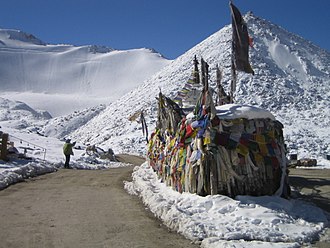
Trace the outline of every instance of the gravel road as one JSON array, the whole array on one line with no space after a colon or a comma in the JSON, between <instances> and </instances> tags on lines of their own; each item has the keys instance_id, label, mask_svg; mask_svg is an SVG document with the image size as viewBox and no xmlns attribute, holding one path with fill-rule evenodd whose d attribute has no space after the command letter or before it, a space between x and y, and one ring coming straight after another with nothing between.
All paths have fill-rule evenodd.
<instances>
[{"instance_id":1,"label":"gravel road","mask_svg":"<svg viewBox=\"0 0 330 248\"><path fill-rule=\"evenodd\" d=\"M330 169L299 169L291 168L290 170L289 177L290 185L295 189L292 194L292 198L300 199L310 203L319 207L327 212L328 218L330 220ZM325 232L322 236L320 241L312 245L312 247L322 248L326 248L330 247L330 231L328 227Z\"/></svg>"},{"instance_id":2,"label":"gravel road","mask_svg":"<svg viewBox=\"0 0 330 248\"><path fill-rule=\"evenodd\" d=\"M311 202L321 208L330 213L330 169L324 169L320 170L318 169L290 169L289 177L290 183L297 191L293 196L293 197L302 199L306 201Z\"/></svg>"},{"instance_id":3,"label":"gravel road","mask_svg":"<svg viewBox=\"0 0 330 248\"><path fill-rule=\"evenodd\" d=\"M123 188L123 180L131 181L131 174L134 166L128 167L105 170L73 170L61 169L57 172L37 177L8 187L0 192L0 248L7 248L25 247L38 248L66 247L75 248L99 248L113 247L120 248L146 248L177 247L181 248L192 247L200 247L175 232L171 232L146 209L138 197L129 195ZM141 158L122 155L118 158L122 161L138 163L142 161Z\"/></svg>"}]
</instances>

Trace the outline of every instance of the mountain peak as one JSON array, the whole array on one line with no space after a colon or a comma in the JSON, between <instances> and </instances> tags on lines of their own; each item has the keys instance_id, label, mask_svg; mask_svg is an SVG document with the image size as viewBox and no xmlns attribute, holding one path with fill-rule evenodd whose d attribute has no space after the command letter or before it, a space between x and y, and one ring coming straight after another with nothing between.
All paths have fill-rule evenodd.
<instances>
[{"instance_id":1,"label":"mountain peak","mask_svg":"<svg viewBox=\"0 0 330 248\"><path fill-rule=\"evenodd\" d=\"M45 45L47 44L37 38L33 35L22 31L11 29L0 29L0 40L6 44L6 39L14 41L18 41L32 44L39 45Z\"/></svg>"},{"instance_id":2,"label":"mountain peak","mask_svg":"<svg viewBox=\"0 0 330 248\"><path fill-rule=\"evenodd\" d=\"M94 45L89 45L88 48L89 52L94 53L92 54L101 53L108 53L112 51L114 51L114 49L104 46Z\"/></svg>"}]
</instances>

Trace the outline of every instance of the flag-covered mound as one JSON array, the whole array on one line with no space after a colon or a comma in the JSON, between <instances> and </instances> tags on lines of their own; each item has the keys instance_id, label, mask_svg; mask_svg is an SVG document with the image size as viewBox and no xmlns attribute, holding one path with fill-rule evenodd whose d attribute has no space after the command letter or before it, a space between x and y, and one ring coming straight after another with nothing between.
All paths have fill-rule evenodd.
<instances>
[{"instance_id":1,"label":"flag-covered mound","mask_svg":"<svg viewBox=\"0 0 330 248\"><path fill-rule=\"evenodd\" d=\"M206 102L202 103L203 109L197 110L178 120L182 113L170 99L159 94L159 117L157 129L153 132L148 149L148 159L149 163L163 181L177 191L195 193L200 195L221 194L230 196L243 195L270 195L275 194L288 196L287 173L286 169L287 165L286 153L282 130L283 126L280 122L276 121L273 115L269 112L256 107L231 104L211 108ZM206 99L208 94L205 90L201 95L201 99Z\"/></svg>"}]
</instances>

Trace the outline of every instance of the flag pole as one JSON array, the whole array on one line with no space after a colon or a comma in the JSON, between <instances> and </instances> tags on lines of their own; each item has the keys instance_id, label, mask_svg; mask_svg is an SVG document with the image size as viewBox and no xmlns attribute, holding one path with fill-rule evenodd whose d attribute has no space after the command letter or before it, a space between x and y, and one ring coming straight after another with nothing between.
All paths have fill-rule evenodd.
<instances>
[{"instance_id":1,"label":"flag pole","mask_svg":"<svg viewBox=\"0 0 330 248\"><path fill-rule=\"evenodd\" d=\"M199 65L197 58L195 54L194 59L194 70L193 75L194 83L197 84L195 85L200 84L200 77L198 67L198 63Z\"/></svg>"},{"instance_id":2,"label":"flag pole","mask_svg":"<svg viewBox=\"0 0 330 248\"><path fill-rule=\"evenodd\" d=\"M234 48L234 42L232 39L231 44L231 80L230 95L230 99L229 103L234 103L234 93L236 90L236 80L237 76L236 75L235 60L234 55L235 57ZM232 28L233 29L233 25L235 25L236 33L237 31L237 25L233 9L231 5L233 4L231 0L229 3L229 5L231 14L231 18ZM239 38L240 39L239 35L237 33L237 35ZM235 31L231 31L233 32Z\"/></svg>"},{"instance_id":3,"label":"flag pole","mask_svg":"<svg viewBox=\"0 0 330 248\"><path fill-rule=\"evenodd\" d=\"M234 55L235 57L234 50L234 42L232 39L232 46L231 65L231 86L230 99L230 103L234 103L234 93L236 90L236 83L237 77L235 64L235 60ZM236 21L234 17L234 13L231 5L233 4L232 1L233 0L230 0L230 4L229 2L230 7L232 22L232 32L236 32L233 29L233 25L235 25L235 29L237 33L238 31L236 30L238 30ZM239 37L239 42L241 43L240 37L238 33L237 34L238 39Z\"/></svg>"},{"instance_id":4,"label":"flag pole","mask_svg":"<svg viewBox=\"0 0 330 248\"><path fill-rule=\"evenodd\" d=\"M234 103L234 93L236 90L236 85L237 77L235 65L234 61L232 58L231 67L231 88L230 99L230 103Z\"/></svg>"},{"instance_id":5,"label":"flag pole","mask_svg":"<svg viewBox=\"0 0 330 248\"><path fill-rule=\"evenodd\" d=\"M230 93L228 94L225 92L221 82L222 80L222 71L217 64L216 71L216 72L217 92L217 100L216 102L217 106L223 105L229 103L230 103Z\"/></svg>"}]
</instances>

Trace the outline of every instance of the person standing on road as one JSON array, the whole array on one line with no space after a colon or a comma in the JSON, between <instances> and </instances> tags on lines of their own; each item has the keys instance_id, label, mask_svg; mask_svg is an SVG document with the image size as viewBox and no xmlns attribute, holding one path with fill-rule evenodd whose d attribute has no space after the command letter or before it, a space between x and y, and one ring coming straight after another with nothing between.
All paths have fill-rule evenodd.
<instances>
[{"instance_id":1,"label":"person standing on road","mask_svg":"<svg viewBox=\"0 0 330 248\"><path fill-rule=\"evenodd\" d=\"M65 156L65 163L64 168L70 168L69 164L70 162L70 156L73 155L74 155L72 148L75 146L76 142L70 143L71 141L72 140L68 139L65 142L64 146L63 144L63 152Z\"/></svg>"}]
</instances>

